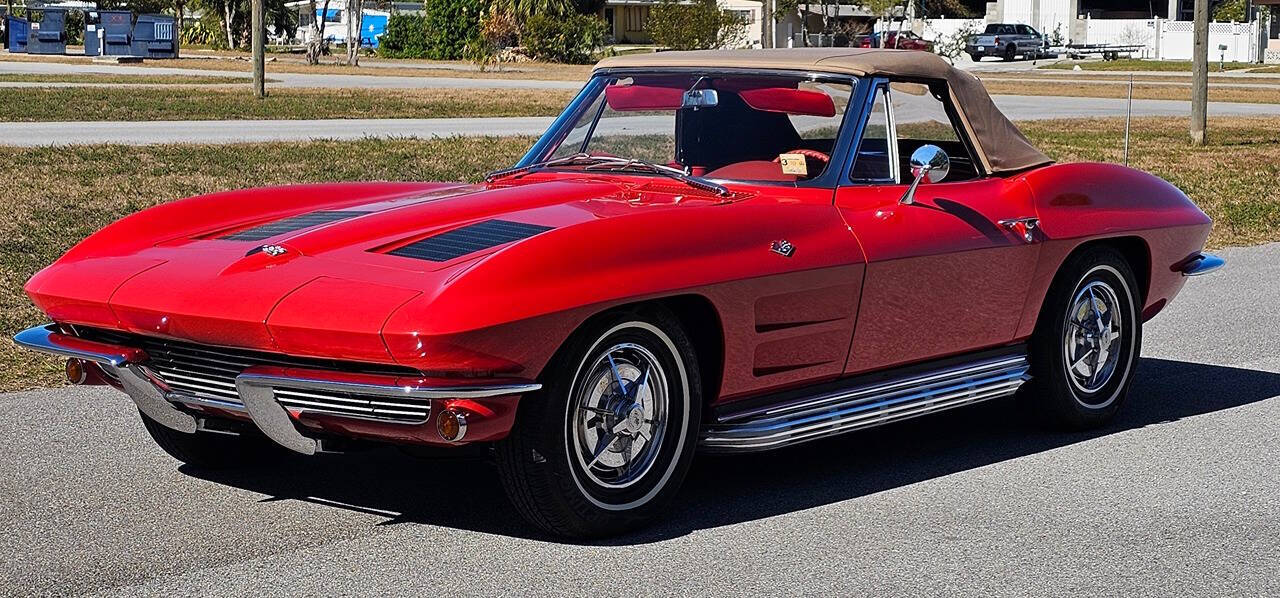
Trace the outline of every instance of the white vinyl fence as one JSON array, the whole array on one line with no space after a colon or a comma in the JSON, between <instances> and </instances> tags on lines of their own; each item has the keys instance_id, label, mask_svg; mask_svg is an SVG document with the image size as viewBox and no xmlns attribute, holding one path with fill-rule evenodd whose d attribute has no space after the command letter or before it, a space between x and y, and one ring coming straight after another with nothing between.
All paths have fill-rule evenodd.
<instances>
[{"instance_id":1,"label":"white vinyl fence","mask_svg":"<svg viewBox=\"0 0 1280 598\"><path fill-rule=\"evenodd\" d=\"M1086 19L1086 38L1079 43L1098 44L1139 45L1144 47L1137 57L1165 60L1190 60L1192 55L1193 37L1193 23L1189 21L1171 21L1163 19ZM1257 38L1256 23L1211 23L1209 29L1209 55L1211 62L1219 60L1249 62L1257 57ZM1225 52L1220 46L1226 46Z\"/></svg>"}]
</instances>

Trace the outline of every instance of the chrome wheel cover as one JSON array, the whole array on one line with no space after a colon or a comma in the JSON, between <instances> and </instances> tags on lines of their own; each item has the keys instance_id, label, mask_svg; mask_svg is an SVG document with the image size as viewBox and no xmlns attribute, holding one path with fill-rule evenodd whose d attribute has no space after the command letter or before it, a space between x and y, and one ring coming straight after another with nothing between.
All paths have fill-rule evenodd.
<instances>
[{"instance_id":1,"label":"chrome wheel cover","mask_svg":"<svg viewBox=\"0 0 1280 598\"><path fill-rule=\"evenodd\" d=\"M658 358L645 347L632 343L619 343L610 347L586 365L570 406L570 430L572 451L582 474L600 488L615 489L626 488L640 480L652 469L665 439L669 400L665 373Z\"/></svg>"},{"instance_id":2,"label":"chrome wheel cover","mask_svg":"<svg viewBox=\"0 0 1280 598\"><path fill-rule=\"evenodd\" d=\"M1110 396L1096 402L1090 402L1089 397L1103 389L1113 378L1120 363L1124 321L1121 304L1115 289L1104 281L1092 280L1079 289L1070 302L1065 318L1063 341L1063 354L1067 377L1074 388L1081 403L1090 407L1102 407L1111 402Z\"/></svg>"}]
</instances>

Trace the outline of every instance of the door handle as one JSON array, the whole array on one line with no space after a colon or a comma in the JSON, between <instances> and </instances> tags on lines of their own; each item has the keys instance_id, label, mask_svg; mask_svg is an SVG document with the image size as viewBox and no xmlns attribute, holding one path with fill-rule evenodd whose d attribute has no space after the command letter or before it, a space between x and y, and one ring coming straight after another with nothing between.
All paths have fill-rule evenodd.
<instances>
[{"instance_id":1,"label":"door handle","mask_svg":"<svg viewBox=\"0 0 1280 598\"><path fill-rule=\"evenodd\" d=\"M1033 243L1036 237L1035 232L1039 227L1039 220L1035 217L1026 217L1022 218L1007 219L998 221L998 225L1018 235L1027 243Z\"/></svg>"}]
</instances>

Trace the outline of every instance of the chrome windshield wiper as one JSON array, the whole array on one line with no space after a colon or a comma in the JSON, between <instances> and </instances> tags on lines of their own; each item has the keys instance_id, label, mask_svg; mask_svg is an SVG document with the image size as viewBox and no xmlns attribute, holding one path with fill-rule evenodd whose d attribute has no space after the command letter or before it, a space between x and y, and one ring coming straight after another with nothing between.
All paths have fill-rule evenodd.
<instances>
[{"instance_id":1,"label":"chrome windshield wiper","mask_svg":"<svg viewBox=\"0 0 1280 598\"><path fill-rule=\"evenodd\" d=\"M584 170L606 169L611 170L624 170L630 168L640 168L675 179L692 187L724 197L731 195L730 191L724 186L706 179L692 175L673 167L630 158L616 158L610 157L601 160L584 168Z\"/></svg>"},{"instance_id":2,"label":"chrome windshield wiper","mask_svg":"<svg viewBox=\"0 0 1280 598\"><path fill-rule=\"evenodd\" d=\"M499 179L522 174L538 168L568 165L580 163L592 164L609 158L593 156L584 152L580 152L568 156L536 162L524 165L489 172L485 177L485 182L492 182Z\"/></svg>"}]
</instances>

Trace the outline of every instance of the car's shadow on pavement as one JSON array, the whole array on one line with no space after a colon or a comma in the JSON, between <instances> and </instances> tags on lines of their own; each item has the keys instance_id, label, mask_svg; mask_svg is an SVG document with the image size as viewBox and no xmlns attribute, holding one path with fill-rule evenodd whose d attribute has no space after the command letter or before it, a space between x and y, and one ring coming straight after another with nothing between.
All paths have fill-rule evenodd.
<instances>
[{"instance_id":1,"label":"car's shadow on pavement","mask_svg":"<svg viewBox=\"0 0 1280 598\"><path fill-rule=\"evenodd\" d=\"M681 536L694 530L729 525L843 501L1128 430L1239 406L1280 396L1280 374L1260 371L1158 359L1143 359L1126 405L1114 422L1102 429L1083 433L1050 432L1017 416L1010 399L992 402L772 452L727 457L699 456L673 508L650 527L636 533L602 542L612 545L646 543ZM209 471L184 466L181 470L190 475L268 495L265 501L300 500L379 515L383 524L425 524L548 540L520 519L505 498L494 467L484 458L424 458L388 448L370 451L317 458L293 458L261 468L235 471Z\"/></svg>"}]
</instances>

